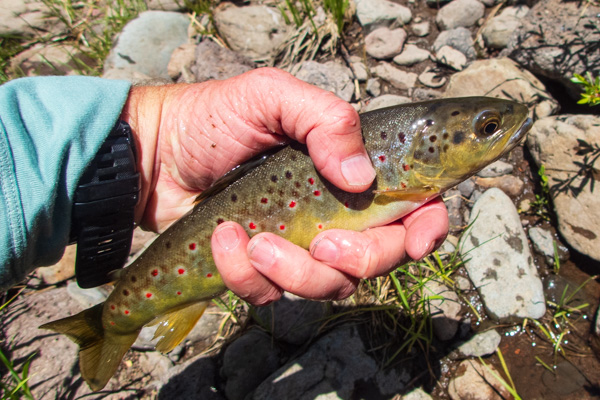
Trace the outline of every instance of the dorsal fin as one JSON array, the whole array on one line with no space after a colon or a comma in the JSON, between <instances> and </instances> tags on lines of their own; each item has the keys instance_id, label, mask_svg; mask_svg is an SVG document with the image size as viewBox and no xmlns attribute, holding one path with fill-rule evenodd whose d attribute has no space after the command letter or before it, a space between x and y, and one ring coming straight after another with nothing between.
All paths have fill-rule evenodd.
<instances>
[{"instance_id":1,"label":"dorsal fin","mask_svg":"<svg viewBox=\"0 0 600 400\"><path fill-rule=\"evenodd\" d=\"M196 199L194 204L197 205L202 203L206 199L215 195L223 190L235 181L261 165L275 153L282 149L280 147L276 147L249 160L235 167L218 179L208 188L201 193Z\"/></svg>"}]
</instances>

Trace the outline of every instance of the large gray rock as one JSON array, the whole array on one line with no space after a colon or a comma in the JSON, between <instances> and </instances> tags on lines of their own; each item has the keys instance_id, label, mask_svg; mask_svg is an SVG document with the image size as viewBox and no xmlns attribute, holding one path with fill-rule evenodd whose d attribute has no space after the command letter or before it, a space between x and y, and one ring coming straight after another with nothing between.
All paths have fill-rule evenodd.
<instances>
[{"instance_id":1,"label":"large gray rock","mask_svg":"<svg viewBox=\"0 0 600 400\"><path fill-rule=\"evenodd\" d=\"M511 40L506 50L507 54L525 68L535 74L543 76L562 83L570 92L571 96L575 99L579 99L580 87L570 82L573 73L583 74L587 71L597 71L600 64L600 53L598 46L600 39L600 29L598 29L598 15L600 15L600 7L597 2L589 2L583 6L576 2L557 0L543 0L536 3L522 21L521 28L512 35Z\"/></svg>"},{"instance_id":2,"label":"large gray rock","mask_svg":"<svg viewBox=\"0 0 600 400\"><path fill-rule=\"evenodd\" d=\"M476 96L484 96L506 98L523 102L533 108L534 117L541 118L547 116L557 111L558 107L557 103L546 90L543 84L531 73L518 67L512 60L505 58L475 61L466 69L451 76L445 95L447 97Z\"/></svg>"},{"instance_id":3,"label":"large gray rock","mask_svg":"<svg viewBox=\"0 0 600 400\"><path fill-rule=\"evenodd\" d=\"M518 213L511 199L499 189L493 187L479 197L472 209L470 221L472 227L468 235L463 236L460 251L468 260L465 264L469 277L479 292L488 314L495 320L508 321L523 318L541 318L545 312L545 301L542 283L538 275Z\"/></svg>"},{"instance_id":4,"label":"large gray rock","mask_svg":"<svg viewBox=\"0 0 600 400\"><path fill-rule=\"evenodd\" d=\"M463 27L459 27L454 29L444 31L439 34L435 40L433 46L433 50L436 52L445 46L449 46L463 53L469 61L475 60L476 56L476 52L474 46L474 42L472 38L470 30Z\"/></svg>"},{"instance_id":5,"label":"large gray rock","mask_svg":"<svg viewBox=\"0 0 600 400\"><path fill-rule=\"evenodd\" d=\"M509 7L505 8L500 15L493 18L487 22L482 31L482 36L487 47L495 49L502 49L507 46L513 33L520 27L522 18L526 15L529 10L528 6L522 5L521 6Z\"/></svg>"},{"instance_id":6,"label":"large gray rock","mask_svg":"<svg viewBox=\"0 0 600 400\"><path fill-rule=\"evenodd\" d=\"M325 63L319 63L315 61L305 61L295 66L292 70L293 75L302 80L316 86L334 93L339 97L346 101L350 101L354 93L354 88L352 71L347 67L335 61L329 61Z\"/></svg>"},{"instance_id":7,"label":"large gray rock","mask_svg":"<svg viewBox=\"0 0 600 400\"><path fill-rule=\"evenodd\" d=\"M243 400L247 394L253 391L262 381L279 367L279 350L274 346L272 338L267 334L257 329L253 329L243 335L228 346L223 357L223 366L221 372L226 380L225 387L225 394L229 400Z\"/></svg>"},{"instance_id":8,"label":"large gray rock","mask_svg":"<svg viewBox=\"0 0 600 400\"><path fill-rule=\"evenodd\" d=\"M477 0L453 0L438 11L436 18L436 22L441 30L453 29L459 27L470 27L475 25L479 19L483 17L485 9L485 6Z\"/></svg>"},{"instance_id":9,"label":"large gray rock","mask_svg":"<svg viewBox=\"0 0 600 400\"><path fill-rule=\"evenodd\" d=\"M264 5L253 5L238 7L231 3L225 2L218 6L214 11L214 20L219 32L229 45L231 49L255 61L269 61L276 56L277 51L288 37L290 28L287 26L280 10Z\"/></svg>"},{"instance_id":10,"label":"large gray rock","mask_svg":"<svg viewBox=\"0 0 600 400\"><path fill-rule=\"evenodd\" d=\"M116 44L111 51L104 64L104 77L134 80L138 80L147 78L154 79L158 78L170 80L167 67L174 49L188 41L188 28L190 21L186 15L174 12L152 11L142 12L136 19L129 22L123 29L119 36Z\"/></svg>"},{"instance_id":11,"label":"large gray rock","mask_svg":"<svg viewBox=\"0 0 600 400\"><path fill-rule=\"evenodd\" d=\"M568 243L576 250L600 261L600 235L597 230L600 225L600 202L598 192L596 169L589 170L585 175L585 155L577 155L578 139L583 140L593 146L600 146L600 117L588 115L561 115L563 116L545 118L536 122L528 136L527 145L537 165L544 165L549 181L554 207L558 221L558 229ZM593 168L599 168L598 163Z\"/></svg>"},{"instance_id":12,"label":"large gray rock","mask_svg":"<svg viewBox=\"0 0 600 400\"><path fill-rule=\"evenodd\" d=\"M356 386L359 381L366 381L374 377L378 370L377 363L368 355L364 345L355 327L342 327L331 332L324 336L316 342L301 356L289 362L274 373L259 386L251 399L258 400L284 399L289 400L316 399L340 399L353 398L358 395Z\"/></svg>"},{"instance_id":13,"label":"large gray rock","mask_svg":"<svg viewBox=\"0 0 600 400\"><path fill-rule=\"evenodd\" d=\"M371 30L381 26L402 26L408 24L412 17L410 9L404 6L388 0L355 0L357 17L361 25L367 29Z\"/></svg>"}]
</instances>

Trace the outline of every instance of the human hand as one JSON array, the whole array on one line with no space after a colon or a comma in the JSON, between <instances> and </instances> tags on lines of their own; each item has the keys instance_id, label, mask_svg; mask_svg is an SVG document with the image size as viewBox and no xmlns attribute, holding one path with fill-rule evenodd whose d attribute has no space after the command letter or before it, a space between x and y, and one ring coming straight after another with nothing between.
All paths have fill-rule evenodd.
<instances>
[{"instance_id":1,"label":"human hand","mask_svg":"<svg viewBox=\"0 0 600 400\"><path fill-rule=\"evenodd\" d=\"M292 139L306 144L315 165L322 175L341 189L351 192L362 192L370 186L375 174L363 146L358 115L351 106L334 95L298 80L280 70L263 68L223 81L212 81L199 84L133 88L121 117L131 125L138 144L142 187L139 204L136 210L136 220L146 228L162 231L191 208L196 197L227 171L257 154ZM283 290L314 299L345 298L354 291L359 278L384 274L399 261L422 257L442 242L448 230L447 214L443 203L437 202L421 208L400 222L361 233L339 230L325 231L314 239L309 252L273 234L263 233L250 240L240 225L228 221L217 228L212 239L213 257L227 286L239 295L254 304L261 305L277 299ZM341 245L341 252L332 259L331 247L324 238ZM365 253L360 257L349 255L349 248ZM265 255L275 264L268 266L260 262Z\"/></svg>"}]
</instances>

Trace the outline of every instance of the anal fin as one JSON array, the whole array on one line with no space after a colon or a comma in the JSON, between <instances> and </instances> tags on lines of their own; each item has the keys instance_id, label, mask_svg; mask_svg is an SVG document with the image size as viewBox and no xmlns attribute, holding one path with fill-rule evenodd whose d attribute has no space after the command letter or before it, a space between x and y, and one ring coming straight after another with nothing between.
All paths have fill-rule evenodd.
<instances>
[{"instance_id":1,"label":"anal fin","mask_svg":"<svg viewBox=\"0 0 600 400\"><path fill-rule=\"evenodd\" d=\"M200 302L156 317L148 326L159 325L154 335L154 339L161 337L155 348L162 353L166 353L170 351L175 347L189 334L204 312L209 302Z\"/></svg>"}]
</instances>

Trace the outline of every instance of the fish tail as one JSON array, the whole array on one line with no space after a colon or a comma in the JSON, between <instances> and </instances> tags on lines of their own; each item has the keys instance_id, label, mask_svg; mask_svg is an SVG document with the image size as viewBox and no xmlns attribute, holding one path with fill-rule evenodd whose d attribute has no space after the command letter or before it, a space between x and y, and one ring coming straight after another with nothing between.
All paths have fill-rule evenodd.
<instances>
[{"instance_id":1,"label":"fish tail","mask_svg":"<svg viewBox=\"0 0 600 400\"><path fill-rule=\"evenodd\" d=\"M102 314L103 304L100 304L72 316L45 324L38 328L46 329L66 335L80 347L79 354L79 360L81 375L93 391L101 390L115 373L124 355L134 342L139 334L139 329L129 334L115 334L104 329L102 325Z\"/></svg>"}]
</instances>

